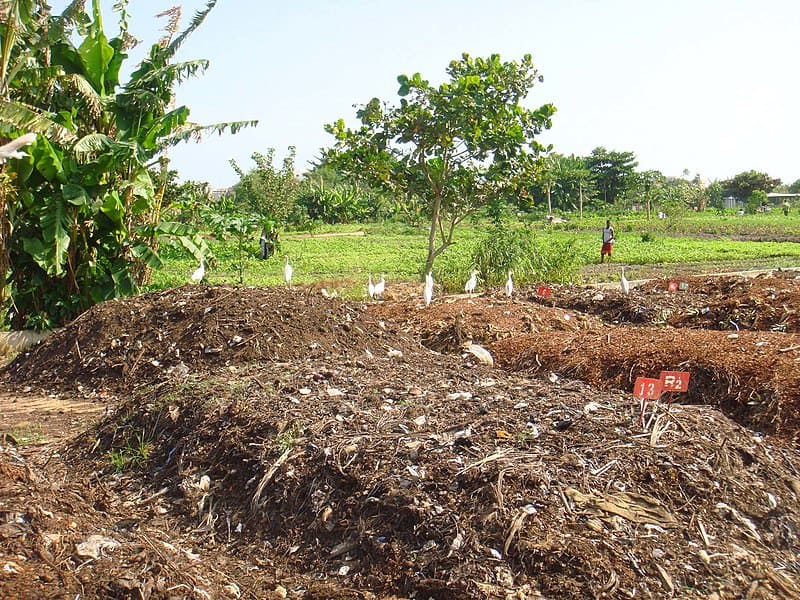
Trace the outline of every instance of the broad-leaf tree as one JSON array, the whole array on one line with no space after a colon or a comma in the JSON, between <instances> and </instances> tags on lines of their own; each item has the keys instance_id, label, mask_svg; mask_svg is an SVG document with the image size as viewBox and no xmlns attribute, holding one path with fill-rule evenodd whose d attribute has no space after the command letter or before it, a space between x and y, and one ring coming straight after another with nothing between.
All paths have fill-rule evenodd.
<instances>
[{"instance_id":1,"label":"broad-leaf tree","mask_svg":"<svg viewBox=\"0 0 800 600\"><path fill-rule=\"evenodd\" d=\"M768 174L753 170L742 172L729 179L722 182L726 196L733 196L741 201L746 201L756 191L770 192L782 181L778 178L772 178Z\"/></svg>"},{"instance_id":2,"label":"broad-leaf tree","mask_svg":"<svg viewBox=\"0 0 800 600\"><path fill-rule=\"evenodd\" d=\"M256 152L251 157L256 167L245 172L232 158L229 162L239 177L239 181L234 187L237 201L251 212L256 214L265 222L274 222L281 226L285 226L294 209L299 183L295 173L295 162L296 150L290 146L280 168L274 165L275 148L269 148L264 154Z\"/></svg>"},{"instance_id":3,"label":"broad-leaf tree","mask_svg":"<svg viewBox=\"0 0 800 600\"><path fill-rule=\"evenodd\" d=\"M603 147L596 147L586 161L598 193L605 203L612 204L625 196L627 192L634 188L639 181L635 171L638 164L632 152L610 151Z\"/></svg>"},{"instance_id":4,"label":"broad-leaf tree","mask_svg":"<svg viewBox=\"0 0 800 600\"><path fill-rule=\"evenodd\" d=\"M551 103L531 110L522 104L536 82L542 79L528 54L519 61L502 61L498 54L476 59L464 53L460 60L451 61L446 71L449 80L436 87L419 74L398 76L400 105L392 106L375 98L357 111L360 127L350 130L341 119L325 128L337 138L337 145L326 153L327 161L349 173L369 176L371 185L382 185L400 199L418 197L424 200L430 222L425 273L431 269L436 257L452 244L455 227L474 210L516 190L518 170L526 158L534 157L546 149L534 138L550 125L555 108Z\"/></svg>"}]
</instances>

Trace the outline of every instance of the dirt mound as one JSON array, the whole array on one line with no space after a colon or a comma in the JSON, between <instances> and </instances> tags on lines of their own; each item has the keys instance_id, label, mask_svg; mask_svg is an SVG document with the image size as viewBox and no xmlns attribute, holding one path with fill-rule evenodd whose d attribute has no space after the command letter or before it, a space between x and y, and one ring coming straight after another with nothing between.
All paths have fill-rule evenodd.
<instances>
[{"instance_id":1,"label":"dirt mound","mask_svg":"<svg viewBox=\"0 0 800 600\"><path fill-rule=\"evenodd\" d=\"M527 300L548 306L562 308L596 316L609 323L656 324L667 324L678 327L724 330L755 330L800 333L800 278L793 272L775 272L771 275L752 278L730 276L722 277L700 276L654 280L633 288L628 296L615 289L600 290L578 286L558 285L547 286L551 293L545 298L534 288L525 288L525 296Z\"/></svg>"},{"instance_id":2,"label":"dirt mound","mask_svg":"<svg viewBox=\"0 0 800 600\"><path fill-rule=\"evenodd\" d=\"M790 436L797 428L800 346L796 333L729 331L616 325L559 304L563 290L599 306L598 291L553 287L550 299L529 288L513 301L496 294L439 299L423 310L414 300L366 304L326 298L314 290L192 286L101 304L9 366L9 380L66 391L75 385L126 396L65 448L20 448L0 437L0 597L164 598L574 598L800 598L800 486L794 442L739 426L714 406L650 403L644 411L628 391L636 374L655 376L664 368L689 370L693 378L685 401L716 405L760 430ZM629 320L636 306L655 311L649 300L669 292L644 291L613 299L615 320ZM459 349L468 339L490 348L497 368L489 368Z\"/></svg>"},{"instance_id":3,"label":"dirt mound","mask_svg":"<svg viewBox=\"0 0 800 600\"><path fill-rule=\"evenodd\" d=\"M202 375L261 360L286 361L335 354L347 356L352 347L382 349L386 338L406 349L418 347L417 343L388 331L363 310L362 304L325 297L309 289L247 288L220 286L186 286L98 304L29 352L16 358L5 370L8 381L18 384L35 384L56 388L69 388L80 384L81 388L126 390L189 374Z\"/></svg>"},{"instance_id":4,"label":"dirt mound","mask_svg":"<svg viewBox=\"0 0 800 600\"><path fill-rule=\"evenodd\" d=\"M677 592L683 597L799 597L798 573L795 567L800 487L793 466L800 457L793 449L761 439L708 407L651 406L644 427L640 425L639 404L629 396L599 392L579 382L558 379L551 383L477 366L457 357L429 355L423 362L389 355L335 366L320 360L284 367L266 364L240 378L189 380L127 401L66 453L71 470L94 487L90 502L127 524L99 530L122 546L81 567L85 597L96 597L124 581L132 595L146 589L155 598L187 582L212 593L230 583L258 598L280 585L297 598L420 597L447 598L663 597ZM65 537L54 562L67 572L82 563L73 553L79 535ZM108 456L129 448L132 462L117 476ZM37 535L60 533L65 524L39 517ZM17 545L13 548L56 578L33 550ZM146 539L174 563L174 569L157 569L158 557ZM155 531L177 533L169 553ZM187 552L206 565L215 560L215 569L194 567ZM264 565L259 581L244 565ZM311 578L317 580L316 592L307 592ZM79 589L69 578L64 586L70 591ZM133 461L143 443L149 449Z\"/></svg>"},{"instance_id":5,"label":"dirt mound","mask_svg":"<svg viewBox=\"0 0 800 600\"><path fill-rule=\"evenodd\" d=\"M745 332L730 334L716 331L618 327L578 334L565 332L519 336L489 346L497 364L505 368L544 373L555 372L585 381L596 387L632 390L636 377L658 377L661 370L690 371L691 383L688 392L674 399L680 402L717 405L731 418L751 428L796 438L800 427L800 335L763 332Z\"/></svg>"},{"instance_id":6,"label":"dirt mound","mask_svg":"<svg viewBox=\"0 0 800 600\"><path fill-rule=\"evenodd\" d=\"M379 317L398 324L403 331L414 335L425 347L442 352L458 352L464 343L471 341L484 344L520 334L553 330L580 331L602 328L602 321L594 317L571 310L556 308L544 308L535 304L510 300L499 293L474 296L453 296L440 299L424 309L414 301L373 304L367 309Z\"/></svg>"}]
</instances>

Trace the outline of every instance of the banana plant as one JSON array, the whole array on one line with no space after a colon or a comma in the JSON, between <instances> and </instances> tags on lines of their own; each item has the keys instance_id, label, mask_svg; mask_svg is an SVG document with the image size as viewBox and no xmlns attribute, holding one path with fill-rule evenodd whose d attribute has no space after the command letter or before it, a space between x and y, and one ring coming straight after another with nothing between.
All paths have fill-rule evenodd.
<instances>
[{"instance_id":1,"label":"banana plant","mask_svg":"<svg viewBox=\"0 0 800 600\"><path fill-rule=\"evenodd\" d=\"M166 169L165 152L169 147L208 132L222 133L257 124L253 121L200 125L189 122L189 108L174 105L174 88L185 79L202 73L209 63L204 60L172 62L180 45L203 21L216 2L209 2L182 33L172 30L161 42L152 45L148 54L126 83L119 81L131 37L127 31L127 18L120 19L120 34L110 40L105 34L99 0L92 0L91 14L81 13L74 21L85 24L77 32L65 29L66 34L50 44L50 64L70 85L56 85L48 98L51 118L71 133L75 143L64 143L41 135L29 149L30 156L15 163L19 195L13 207L14 230L9 244L12 267L12 322L14 326L58 324L99 301L136 292L148 279L150 271L163 265L157 250L164 241L179 245L198 260L210 253L200 233L188 224L165 221L162 215L163 186L153 181L149 168L160 163ZM125 1L117 4L124 18Z\"/></svg>"}]
</instances>

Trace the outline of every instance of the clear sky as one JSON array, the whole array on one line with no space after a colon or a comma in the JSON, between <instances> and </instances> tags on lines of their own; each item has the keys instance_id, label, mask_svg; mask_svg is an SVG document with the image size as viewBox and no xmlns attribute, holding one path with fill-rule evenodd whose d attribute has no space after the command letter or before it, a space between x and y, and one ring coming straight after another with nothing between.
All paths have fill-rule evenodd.
<instances>
[{"instance_id":1,"label":"clear sky","mask_svg":"<svg viewBox=\"0 0 800 600\"><path fill-rule=\"evenodd\" d=\"M234 184L238 178L227 162L233 157L245 170L253 166L250 155L274 147L279 161L291 144L297 148L297 170L302 173L320 150L334 141L322 126L341 118L354 125L356 105L375 97L397 102L397 74L418 72L435 84L443 80L447 63L465 51L476 57L498 52L504 60L515 60L529 52L544 79L527 98L532 107L551 101L557 108L552 129L540 138L560 153L585 155L598 146L636 153L640 169L657 169L668 175L680 175L685 168L708 179L723 179L753 168L790 183L800 178L800 3L796 0L347 0L270 2L262 0L220 0L203 25L187 40L179 59L207 58L212 62L207 73L180 86L177 101L190 107L192 121L205 123L258 118L258 128L177 147L169 153L182 178L207 181L217 188ZM149 45L159 37L155 14L176 3L162 0L131 0L131 32ZM206 1L184 0L184 25ZM111 14L105 24L109 34L117 30ZM53 1L55 11L66 3Z\"/></svg>"}]
</instances>

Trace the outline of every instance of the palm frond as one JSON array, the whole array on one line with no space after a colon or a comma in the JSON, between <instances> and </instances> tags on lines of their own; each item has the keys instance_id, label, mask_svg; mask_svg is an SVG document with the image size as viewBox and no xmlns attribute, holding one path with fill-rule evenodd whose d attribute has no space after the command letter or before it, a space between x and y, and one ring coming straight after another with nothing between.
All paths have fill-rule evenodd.
<instances>
[{"instance_id":1,"label":"palm frond","mask_svg":"<svg viewBox=\"0 0 800 600\"><path fill-rule=\"evenodd\" d=\"M61 143L68 143L74 141L76 136L68 129L53 121L46 115L40 113L18 102L12 102L0 99L0 125L10 129L41 134L50 140Z\"/></svg>"},{"instance_id":2,"label":"palm frond","mask_svg":"<svg viewBox=\"0 0 800 600\"><path fill-rule=\"evenodd\" d=\"M188 36L202 24L207 16L217 3L217 0L209 0L205 8L196 12L189 26L174 39L165 49L166 59L172 59Z\"/></svg>"},{"instance_id":3,"label":"palm frond","mask_svg":"<svg viewBox=\"0 0 800 600\"><path fill-rule=\"evenodd\" d=\"M196 59L198 60L185 61L166 65L143 74L133 79L127 84L126 89L137 89L148 86L148 84L154 83L161 87L164 81L173 81L179 83L187 79L205 71L209 65L209 61L205 59Z\"/></svg>"},{"instance_id":4,"label":"palm frond","mask_svg":"<svg viewBox=\"0 0 800 600\"><path fill-rule=\"evenodd\" d=\"M169 135L161 138L160 142L166 146L173 146L183 142L190 141L198 142L202 140L204 134L217 134L221 135L227 132L234 134L247 127L254 127L258 125L258 120L251 120L249 121L239 121L213 124L209 125L186 124Z\"/></svg>"}]
</instances>

